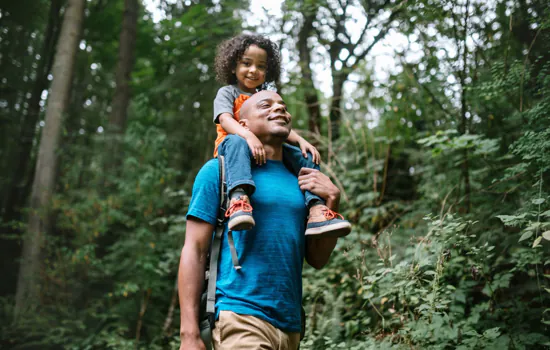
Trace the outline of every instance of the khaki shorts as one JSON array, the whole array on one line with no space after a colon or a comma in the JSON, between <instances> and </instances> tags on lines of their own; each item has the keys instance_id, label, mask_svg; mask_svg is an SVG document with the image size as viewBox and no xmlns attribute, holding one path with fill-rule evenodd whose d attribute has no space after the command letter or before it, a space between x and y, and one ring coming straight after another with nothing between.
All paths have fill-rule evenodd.
<instances>
[{"instance_id":1,"label":"khaki shorts","mask_svg":"<svg viewBox=\"0 0 550 350\"><path fill-rule=\"evenodd\" d=\"M286 333L276 328L269 323L265 321L249 315L241 315L228 311L220 311L219 318L212 333L214 350L234 350L247 349L254 350L258 349L275 350L297 350L300 342L300 333Z\"/></svg>"}]
</instances>

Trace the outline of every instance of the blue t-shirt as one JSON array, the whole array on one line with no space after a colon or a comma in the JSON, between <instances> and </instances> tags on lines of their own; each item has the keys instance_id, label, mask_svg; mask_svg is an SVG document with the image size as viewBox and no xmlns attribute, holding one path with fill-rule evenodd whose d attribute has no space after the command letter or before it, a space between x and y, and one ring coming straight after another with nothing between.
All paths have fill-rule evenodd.
<instances>
[{"instance_id":1,"label":"blue t-shirt","mask_svg":"<svg viewBox=\"0 0 550 350\"><path fill-rule=\"evenodd\" d=\"M249 231L234 231L233 236L241 268L235 271L232 262L227 237L227 225L222 239L216 295L216 306L217 314L222 310L232 311L238 314L249 315L265 320L277 328L287 332L300 332L300 326L302 291L302 268L305 251L305 238L304 234L307 213L303 194L299 187L297 179L281 162L268 160L262 167L252 165L252 175L256 188L255 192L251 197L255 227ZM219 188L218 159L213 159L205 164L198 174L195 180L192 197L187 215L195 217L214 225L219 205Z\"/></svg>"}]
</instances>

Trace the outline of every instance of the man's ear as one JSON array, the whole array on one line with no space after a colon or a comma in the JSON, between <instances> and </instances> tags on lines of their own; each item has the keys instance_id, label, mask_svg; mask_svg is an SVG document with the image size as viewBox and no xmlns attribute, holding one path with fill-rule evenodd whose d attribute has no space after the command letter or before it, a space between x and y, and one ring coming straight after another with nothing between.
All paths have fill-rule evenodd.
<instances>
[{"instance_id":1,"label":"man's ear","mask_svg":"<svg viewBox=\"0 0 550 350\"><path fill-rule=\"evenodd\" d=\"M247 119L243 119L239 121L239 124L245 128L247 130L249 130L248 124L248 120Z\"/></svg>"}]
</instances>

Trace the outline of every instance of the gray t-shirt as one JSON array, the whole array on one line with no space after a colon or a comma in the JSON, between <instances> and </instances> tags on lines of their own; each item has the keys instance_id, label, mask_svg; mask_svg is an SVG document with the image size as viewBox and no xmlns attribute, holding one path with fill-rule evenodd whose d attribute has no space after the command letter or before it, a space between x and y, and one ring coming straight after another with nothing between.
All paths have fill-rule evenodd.
<instances>
[{"instance_id":1,"label":"gray t-shirt","mask_svg":"<svg viewBox=\"0 0 550 350\"><path fill-rule=\"evenodd\" d=\"M239 89L237 85L230 85L222 87L218 91L216 97L214 101L214 123L219 123L218 116L223 113L228 113L233 116L234 103L238 96L242 94L250 96L253 94L242 91Z\"/></svg>"}]
</instances>

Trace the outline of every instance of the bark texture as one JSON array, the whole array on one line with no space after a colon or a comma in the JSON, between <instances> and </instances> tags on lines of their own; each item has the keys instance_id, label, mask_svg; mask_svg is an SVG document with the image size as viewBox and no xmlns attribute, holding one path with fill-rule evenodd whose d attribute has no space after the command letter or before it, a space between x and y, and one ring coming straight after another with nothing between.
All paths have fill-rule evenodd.
<instances>
[{"instance_id":1,"label":"bark texture","mask_svg":"<svg viewBox=\"0 0 550 350\"><path fill-rule=\"evenodd\" d=\"M125 6L119 44L119 54L116 72L116 86L111 105L112 109L109 118L109 124L108 129L110 138L109 149L109 154L111 158L108 165L109 168L118 166L121 159L119 152L121 148L119 143L121 136L125 132L127 119L127 111L129 103L131 91L130 87L131 77L135 59L134 55L137 29L137 21L139 5L137 0L125 0Z\"/></svg>"},{"instance_id":2,"label":"bark texture","mask_svg":"<svg viewBox=\"0 0 550 350\"><path fill-rule=\"evenodd\" d=\"M17 213L22 206L28 195L27 180L32 174L29 165L31 157L33 141L36 133L36 125L39 119L40 113L40 104L42 91L48 88L48 81L47 77L50 71L52 66L59 24L59 14L61 7L61 0L52 0L40 59L37 70L37 77L28 100L29 106L27 114L23 116L23 120L19 138L19 145L14 155L14 159L12 167L15 169L9 188L9 192L4 200L4 205L5 211L3 216L5 222L12 220L17 218Z\"/></svg>"},{"instance_id":3,"label":"bark texture","mask_svg":"<svg viewBox=\"0 0 550 350\"><path fill-rule=\"evenodd\" d=\"M37 304L39 297L39 274L41 263L42 250L48 226L50 204L55 184L55 171L57 167L57 161L56 152L58 148L63 114L66 108L71 85L73 71L82 25L86 0L69 0L65 13L52 69L53 77L50 94L46 111L45 123L39 145L36 169L33 181L27 230L24 241L17 286L15 312L15 319L19 320L26 310Z\"/></svg>"},{"instance_id":4,"label":"bark texture","mask_svg":"<svg viewBox=\"0 0 550 350\"><path fill-rule=\"evenodd\" d=\"M308 130L313 133L320 134L321 124L321 119L319 102L317 93L313 81L311 69L311 54L308 45L308 39L312 33L313 29L313 23L316 17L317 11L316 9L304 14L304 22L298 35L298 40L297 44L299 53L300 62L299 62L302 74L302 86L304 90L305 98L309 117L308 124ZM315 142L315 140L311 140L310 141Z\"/></svg>"},{"instance_id":5,"label":"bark texture","mask_svg":"<svg viewBox=\"0 0 550 350\"><path fill-rule=\"evenodd\" d=\"M374 0L367 0L361 3L367 16L366 24L361 29L359 37L356 41L352 41L352 36L346 27L347 11L351 9L349 0L338 1L340 11L337 11L329 5L326 8L331 14L334 25L331 26L332 30L332 35L334 39L330 41L324 39L322 33L317 29L318 40L328 48L331 63L332 87L333 94L331 102L330 115L330 133L332 141L338 139L340 135L340 129L342 114L341 104L343 95L343 87L349 76L355 69L360 61L364 60L378 42L384 38L392 27L393 23L403 11L402 7L406 0L394 5L387 1L381 2ZM364 46L368 31L374 28L380 29L378 34L373 37L368 45ZM390 11L389 17L385 20L380 21L380 14L386 11ZM348 55L342 59L341 54L345 49Z\"/></svg>"}]
</instances>

